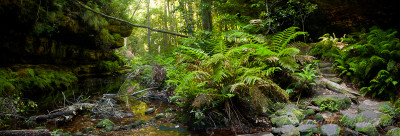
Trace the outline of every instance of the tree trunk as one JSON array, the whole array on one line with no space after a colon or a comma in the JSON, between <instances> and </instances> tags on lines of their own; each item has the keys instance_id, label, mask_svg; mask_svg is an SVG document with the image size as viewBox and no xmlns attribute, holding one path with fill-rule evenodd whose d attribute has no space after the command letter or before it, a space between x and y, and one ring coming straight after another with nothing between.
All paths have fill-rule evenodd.
<instances>
[{"instance_id":1,"label":"tree trunk","mask_svg":"<svg viewBox=\"0 0 400 136\"><path fill-rule=\"evenodd\" d=\"M211 13L212 2L214 1L210 0L201 0L201 10L202 22L203 30L212 32L212 11Z\"/></svg>"},{"instance_id":2,"label":"tree trunk","mask_svg":"<svg viewBox=\"0 0 400 136\"><path fill-rule=\"evenodd\" d=\"M147 0L147 25L150 29L150 15L149 8L150 0ZM149 54L152 54L151 41L151 33L149 29L148 32L148 46Z\"/></svg>"}]
</instances>

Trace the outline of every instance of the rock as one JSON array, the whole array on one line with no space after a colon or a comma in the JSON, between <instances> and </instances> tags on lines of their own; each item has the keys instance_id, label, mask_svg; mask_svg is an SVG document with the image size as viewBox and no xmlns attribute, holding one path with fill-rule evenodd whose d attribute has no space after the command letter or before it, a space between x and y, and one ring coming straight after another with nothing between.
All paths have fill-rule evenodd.
<instances>
[{"instance_id":1,"label":"rock","mask_svg":"<svg viewBox=\"0 0 400 136\"><path fill-rule=\"evenodd\" d=\"M166 118L166 117L165 113L158 113L160 114L156 114L155 119L157 119Z\"/></svg>"},{"instance_id":2,"label":"rock","mask_svg":"<svg viewBox=\"0 0 400 136\"><path fill-rule=\"evenodd\" d=\"M273 129L273 131L272 132L279 135L286 136L300 136L300 132L299 131L295 126L291 125L283 125L282 127Z\"/></svg>"},{"instance_id":3,"label":"rock","mask_svg":"<svg viewBox=\"0 0 400 136\"><path fill-rule=\"evenodd\" d=\"M271 122L276 126L280 127L284 125L291 125L298 126L301 119L302 120L305 116L302 110L297 108L298 107L293 104L288 104L290 105L286 105L283 109L279 110L273 115L269 116L271 117Z\"/></svg>"},{"instance_id":4,"label":"rock","mask_svg":"<svg viewBox=\"0 0 400 136\"><path fill-rule=\"evenodd\" d=\"M329 67L324 67L326 68L321 68L319 69L321 73L326 74L333 74L332 69Z\"/></svg>"},{"instance_id":5,"label":"rock","mask_svg":"<svg viewBox=\"0 0 400 136\"><path fill-rule=\"evenodd\" d=\"M341 114L343 114L340 120L339 120L342 125L349 127L354 128L356 123L356 118L358 115L353 113L347 112L343 113Z\"/></svg>"},{"instance_id":6,"label":"rock","mask_svg":"<svg viewBox=\"0 0 400 136\"><path fill-rule=\"evenodd\" d=\"M115 125L112 121L108 119L105 119L101 121L95 126L98 128L105 128L106 131L109 132L112 130L113 130L114 125Z\"/></svg>"},{"instance_id":7,"label":"rock","mask_svg":"<svg viewBox=\"0 0 400 136\"><path fill-rule=\"evenodd\" d=\"M261 132L259 133L250 134L236 135L239 136L275 136L271 133L267 132Z\"/></svg>"},{"instance_id":8,"label":"rock","mask_svg":"<svg viewBox=\"0 0 400 136\"><path fill-rule=\"evenodd\" d=\"M321 126L320 130L323 135L330 136L339 136L340 131L340 127L336 124L327 124L322 126Z\"/></svg>"},{"instance_id":9,"label":"rock","mask_svg":"<svg viewBox=\"0 0 400 136\"><path fill-rule=\"evenodd\" d=\"M319 112L320 110L320 108L316 106L306 106L307 109L311 109L315 112Z\"/></svg>"},{"instance_id":10,"label":"rock","mask_svg":"<svg viewBox=\"0 0 400 136\"><path fill-rule=\"evenodd\" d=\"M324 121L324 117L319 113L317 113L314 118L316 121L320 121L320 122Z\"/></svg>"},{"instance_id":11,"label":"rock","mask_svg":"<svg viewBox=\"0 0 400 136\"><path fill-rule=\"evenodd\" d=\"M316 121L315 120L307 119L305 120L304 120L299 124L303 125L307 125L316 124Z\"/></svg>"},{"instance_id":12,"label":"rock","mask_svg":"<svg viewBox=\"0 0 400 136\"><path fill-rule=\"evenodd\" d=\"M310 125L301 125L297 127L297 128L302 136L306 136L304 135L310 136L314 133L318 133L318 129L317 127L319 126L312 124Z\"/></svg>"},{"instance_id":13,"label":"rock","mask_svg":"<svg viewBox=\"0 0 400 136\"><path fill-rule=\"evenodd\" d=\"M147 110L146 108L145 114L150 114L154 112L155 112L156 109L154 108L148 108Z\"/></svg>"},{"instance_id":14,"label":"rock","mask_svg":"<svg viewBox=\"0 0 400 136\"><path fill-rule=\"evenodd\" d=\"M84 129L83 132L83 133L87 133L94 130L94 128L92 127L88 127Z\"/></svg>"},{"instance_id":15,"label":"rock","mask_svg":"<svg viewBox=\"0 0 400 136\"><path fill-rule=\"evenodd\" d=\"M74 136L83 136L83 133L81 132L76 132L75 131Z\"/></svg>"},{"instance_id":16,"label":"rock","mask_svg":"<svg viewBox=\"0 0 400 136\"><path fill-rule=\"evenodd\" d=\"M312 99L311 103L314 105L319 106L321 110L324 110L335 111L348 108L351 106L351 102L350 98L349 98L344 95L321 95L323 96L319 96L316 98Z\"/></svg>"},{"instance_id":17,"label":"rock","mask_svg":"<svg viewBox=\"0 0 400 136\"><path fill-rule=\"evenodd\" d=\"M320 68L332 67L332 63L326 62L321 62L318 64Z\"/></svg>"},{"instance_id":18,"label":"rock","mask_svg":"<svg viewBox=\"0 0 400 136\"><path fill-rule=\"evenodd\" d=\"M392 117L388 115L382 113L378 111L372 111L368 110L360 113L357 118L357 122L367 122L373 124L375 127L380 126L387 126L391 123L392 119Z\"/></svg>"},{"instance_id":19,"label":"rock","mask_svg":"<svg viewBox=\"0 0 400 136\"><path fill-rule=\"evenodd\" d=\"M362 133L366 134L370 136L379 136L379 134L376 128L373 124L369 123L361 122L363 123L356 123L355 128L356 131Z\"/></svg>"},{"instance_id":20,"label":"rock","mask_svg":"<svg viewBox=\"0 0 400 136\"><path fill-rule=\"evenodd\" d=\"M393 129L398 128L394 126L388 126L383 129L387 132Z\"/></svg>"},{"instance_id":21,"label":"rock","mask_svg":"<svg viewBox=\"0 0 400 136\"><path fill-rule=\"evenodd\" d=\"M358 132L353 130L349 128L344 128L343 131L343 135L348 136L356 136L360 135Z\"/></svg>"},{"instance_id":22,"label":"rock","mask_svg":"<svg viewBox=\"0 0 400 136\"><path fill-rule=\"evenodd\" d=\"M360 104L358 107L359 111L371 110L373 111L377 110L375 111L379 110L380 107L384 105L384 103L382 102L373 101L369 100L366 100L361 103Z\"/></svg>"},{"instance_id":23,"label":"rock","mask_svg":"<svg viewBox=\"0 0 400 136\"><path fill-rule=\"evenodd\" d=\"M331 78L326 78L329 80L333 82L338 84L342 83L343 80L341 78L335 77L329 77Z\"/></svg>"},{"instance_id":24,"label":"rock","mask_svg":"<svg viewBox=\"0 0 400 136\"><path fill-rule=\"evenodd\" d=\"M143 124L145 124L147 123L143 120L138 120L133 123L128 126L131 126L131 128L134 128Z\"/></svg>"},{"instance_id":25,"label":"rock","mask_svg":"<svg viewBox=\"0 0 400 136\"><path fill-rule=\"evenodd\" d=\"M386 136L400 136L400 129L399 128L395 128L390 130L386 133Z\"/></svg>"}]
</instances>

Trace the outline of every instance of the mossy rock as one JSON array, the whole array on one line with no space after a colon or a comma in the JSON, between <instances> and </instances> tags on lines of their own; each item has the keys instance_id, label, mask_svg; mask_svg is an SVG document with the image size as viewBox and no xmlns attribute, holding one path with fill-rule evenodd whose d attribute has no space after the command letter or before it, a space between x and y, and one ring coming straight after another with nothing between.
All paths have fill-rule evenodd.
<instances>
[{"instance_id":1,"label":"mossy rock","mask_svg":"<svg viewBox=\"0 0 400 136\"><path fill-rule=\"evenodd\" d=\"M363 133L369 136L379 136L379 134L376 128L373 124L369 123L361 122L363 123L356 123L355 128L356 131L362 133Z\"/></svg>"},{"instance_id":2,"label":"mossy rock","mask_svg":"<svg viewBox=\"0 0 400 136\"><path fill-rule=\"evenodd\" d=\"M297 127L297 128L302 136L310 136L315 133L315 134L319 133L318 126L313 124L308 124L306 125L301 125Z\"/></svg>"},{"instance_id":3,"label":"mossy rock","mask_svg":"<svg viewBox=\"0 0 400 136\"><path fill-rule=\"evenodd\" d=\"M128 126L131 126L131 128L134 128L143 124L145 124L147 123L143 120L138 120L133 123Z\"/></svg>"},{"instance_id":4,"label":"mossy rock","mask_svg":"<svg viewBox=\"0 0 400 136\"><path fill-rule=\"evenodd\" d=\"M156 114L155 119L157 119L166 118L166 117L165 113L158 113L160 114Z\"/></svg>"},{"instance_id":5,"label":"mossy rock","mask_svg":"<svg viewBox=\"0 0 400 136\"><path fill-rule=\"evenodd\" d=\"M286 105L283 109L279 110L276 112L274 113L279 116L285 116L283 115L294 117L298 119L299 120L301 120L305 118L305 115L303 113L304 111L300 109L296 106L293 104L288 104L290 105Z\"/></svg>"},{"instance_id":6,"label":"mossy rock","mask_svg":"<svg viewBox=\"0 0 400 136\"><path fill-rule=\"evenodd\" d=\"M320 107L322 110L337 111L343 109L349 108L351 106L351 102L350 98L347 97L343 95L323 95L325 96L320 96L316 98L312 99L311 103L315 105Z\"/></svg>"},{"instance_id":7,"label":"mossy rock","mask_svg":"<svg viewBox=\"0 0 400 136\"><path fill-rule=\"evenodd\" d=\"M288 104L290 105L286 105L283 109L279 110L274 114L270 116L272 124L276 125L276 126L280 127L284 125L291 125L298 126L300 121L303 119L304 119L305 115L303 114L303 110L299 109L293 104Z\"/></svg>"},{"instance_id":8,"label":"mossy rock","mask_svg":"<svg viewBox=\"0 0 400 136\"><path fill-rule=\"evenodd\" d=\"M115 125L112 121L108 119L105 119L101 121L95 126L98 128L106 128L104 129L108 132L112 130L113 130L114 125Z\"/></svg>"},{"instance_id":9,"label":"mossy rock","mask_svg":"<svg viewBox=\"0 0 400 136\"><path fill-rule=\"evenodd\" d=\"M386 114L384 114L378 111L372 111L368 110L360 113L359 114L345 113L343 115L339 121L344 125L353 128L355 128L356 124L359 123L370 123L374 125L374 127L383 126L381 127L388 126L392 121L392 117Z\"/></svg>"},{"instance_id":10,"label":"mossy rock","mask_svg":"<svg viewBox=\"0 0 400 136\"><path fill-rule=\"evenodd\" d=\"M386 133L386 136L400 136L400 129L399 128L395 128L390 130Z\"/></svg>"},{"instance_id":11,"label":"mossy rock","mask_svg":"<svg viewBox=\"0 0 400 136\"><path fill-rule=\"evenodd\" d=\"M292 125L296 126L299 125L299 120L297 118L293 117L283 116L278 116L280 117L276 117L271 119L271 123L279 127L283 126L284 125Z\"/></svg>"}]
</instances>

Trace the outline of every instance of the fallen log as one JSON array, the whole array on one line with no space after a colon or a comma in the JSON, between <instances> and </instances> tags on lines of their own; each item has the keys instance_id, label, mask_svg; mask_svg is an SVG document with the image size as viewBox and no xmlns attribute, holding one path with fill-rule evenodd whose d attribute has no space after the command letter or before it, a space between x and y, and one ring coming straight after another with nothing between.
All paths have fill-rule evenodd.
<instances>
[{"instance_id":1,"label":"fallen log","mask_svg":"<svg viewBox=\"0 0 400 136\"><path fill-rule=\"evenodd\" d=\"M46 115L42 115L30 117L31 118L28 120L33 121L39 122L42 121L49 119L52 119L63 116L69 116L73 115L72 116L76 115L76 111L69 110L71 111L61 111L53 113Z\"/></svg>"},{"instance_id":2,"label":"fallen log","mask_svg":"<svg viewBox=\"0 0 400 136\"><path fill-rule=\"evenodd\" d=\"M29 118L30 121L34 121L39 122L44 121L48 119L52 119L60 117L75 116L77 113L77 111L86 110L90 109L95 106L95 104L87 103L77 103L66 107L55 110L46 115L33 116Z\"/></svg>"},{"instance_id":3,"label":"fallen log","mask_svg":"<svg viewBox=\"0 0 400 136\"><path fill-rule=\"evenodd\" d=\"M49 130L45 129L37 129L33 130L0 130L0 135L3 136L51 136L51 134Z\"/></svg>"}]
</instances>

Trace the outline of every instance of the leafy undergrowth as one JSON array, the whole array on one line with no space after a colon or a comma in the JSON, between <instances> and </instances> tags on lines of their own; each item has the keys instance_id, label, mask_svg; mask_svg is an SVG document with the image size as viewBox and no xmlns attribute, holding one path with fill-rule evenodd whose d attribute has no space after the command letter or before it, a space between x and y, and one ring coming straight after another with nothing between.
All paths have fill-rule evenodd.
<instances>
[{"instance_id":1,"label":"leafy undergrowth","mask_svg":"<svg viewBox=\"0 0 400 136\"><path fill-rule=\"evenodd\" d=\"M311 50L313 54L323 59L333 60L335 65L336 70L340 76L358 86L362 94L382 98L387 100L391 99L395 100L395 94L399 92L399 88L400 74L399 70L400 68L400 43L397 37L397 31L391 29L387 30L383 30L376 27L372 27L369 32L358 33L343 38L329 37L329 35L325 35L319 43ZM346 45L340 47L337 45Z\"/></svg>"},{"instance_id":2,"label":"leafy undergrowth","mask_svg":"<svg viewBox=\"0 0 400 136\"><path fill-rule=\"evenodd\" d=\"M174 65L167 65L167 87L174 89L174 96L170 99L184 109L177 118L181 121L194 127L199 128L235 126L251 126L256 119L257 115L265 114L271 111L271 105L276 102L288 102L290 97L286 90L287 86L285 82L291 83L299 78L304 79L301 83L312 86L315 73L308 71L313 70L309 65L302 71L298 71L304 64L311 63L314 58L303 55L299 55L299 49L287 46L291 41L299 35L305 35L307 32L296 32L297 27L292 27L269 38L256 36L240 31L226 32L226 35L217 34L210 39L199 37L188 38L184 45L178 46L174 55ZM292 89L296 91L302 90L295 86ZM199 43L208 43L206 44L197 44ZM295 72L303 74L294 74ZM310 73L302 73L306 71Z\"/></svg>"}]
</instances>

